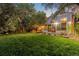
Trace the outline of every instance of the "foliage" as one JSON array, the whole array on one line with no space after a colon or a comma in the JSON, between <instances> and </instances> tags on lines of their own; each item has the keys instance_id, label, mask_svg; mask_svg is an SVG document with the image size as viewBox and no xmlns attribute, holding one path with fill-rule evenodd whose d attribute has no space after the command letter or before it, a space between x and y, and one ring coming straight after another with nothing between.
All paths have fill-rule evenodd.
<instances>
[{"instance_id":1,"label":"foliage","mask_svg":"<svg viewBox=\"0 0 79 59\"><path fill-rule=\"evenodd\" d=\"M37 12L34 8L34 4L17 4L17 9L19 12L18 11L19 21L19 27L20 27L26 31L30 31L31 30L33 25L38 24L44 24L46 20L46 16L44 12Z\"/></svg>"},{"instance_id":2,"label":"foliage","mask_svg":"<svg viewBox=\"0 0 79 59\"><path fill-rule=\"evenodd\" d=\"M75 13L74 17L79 18L79 12L78 12L76 13Z\"/></svg>"},{"instance_id":3,"label":"foliage","mask_svg":"<svg viewBox=\"0 0 79 59\"><path fill-rule=\"evenodd\" d=\"M75 30L78 35L79 33L79 23L75 23Z\"/></svg>"},{"instance_id":4,"label":"foliage","mask_svg":"<svg viewBox=\"0 0 79 59\"><path fill-rule=\"evenodd\" d=\"M46 14L43 12L40 11L35 14L35 19L34 20L36 24L44 24L46 21Z\"/></svg>"},{"instance_id":5,"label":"foliage","mask_svg":"<svg viewBox=\"0 0 79 59\"><path fill-rule=\"evenodd\" d=\"M74 25L76 33L79 34L79 22L78 24L79 20L78 22L79 16L79 12L78 12L73 16L75 17L74 21L75 21Z\"/></svg>"},{"instance_id":6,"label":"foliage","mask_svg":"<svg viewBox=\"0 0 79 59\"><path fill-rule=\"evenodd\" d=\"M7 31L8 33L11 32L23 32L30 31L30 30L32 27L32 25L37 24L41 24L45 23L46 19L46 16L44 12L37 12L34 7L34 4L30 3L25 4L23 3L19 4L21 3L17 4L7 4L3 3L5 4L0 4L0 33L4 33L4 35Z\"/></svg>"},{"instance_id":7,"label":"foliage","mask_svg":"<svg viewBox=\"0 0 79 59\"><path fill-rule=\"evenodd\" d=\"M18 26L19 30L23 32L24 30L25 32L28 27L29 29L29 23L31 20L32 13L36 12L35 11L34 6L34 4L30 4L26 3L28 4L16 4L17 8L16 6L17 11L17 15L19 19L18 20L19 24L18 22Z\"/></svg>"},{"instance_id":8,"label":"foliage","mask_svg":"<svg viewBox=\"0 0 79 59\"><path fill-rule=\"evenodd\" d=\"M36 25L40 25L45 23L46 21L46 14L43 12L34 12L36 13L33 12L29 17L29 15L25 17L26 27L27 30L32 29L33 26Z\"/></svg>"},{"instance_id":9,"label":"foliage","mask_svg":"<svg viewBox=\"0 0 79 59\"><path fill-rule=\"evenodd\" d=\"M7 31L8 29L6 22L12 17L13 17L14 14L15 16L15 9L14 4L0 4L0 31L1 29L0 33L2 31Z\"/></svg>"},{"instance_id":10,"label":"foliage","mask_svg":"<svg viewBox=\"0 0 79 59\"><path fill-rule=\"evenodd\" d=\"M71 7L69 6L78 5L79 5L78 3L57 3L59 4L50 3L52 4L48 3L43 5L46 7L44 8L50 9L48 8L52 9L56 8L58 10L53 14L51 14L51 17L54 18L60 13L64 12L66 7L69 8ZM53 7L56 6L58 7Z\"/></svg>"}]
</instances>

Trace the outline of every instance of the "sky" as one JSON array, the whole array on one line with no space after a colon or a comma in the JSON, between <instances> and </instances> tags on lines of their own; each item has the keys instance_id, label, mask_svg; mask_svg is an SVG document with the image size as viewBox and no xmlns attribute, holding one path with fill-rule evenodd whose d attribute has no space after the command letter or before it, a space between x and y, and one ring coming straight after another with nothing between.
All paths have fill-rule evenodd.
<instances>
[{"instance_id":1,"label":"sky","mask_svg":"<svg viewBox=\"0 0 79 59\"><path fill-rule=\"evenodd\" d=\"M36 3L35 5L35 9L38 11L44 11L45 12L47 17L49 17L52 13L53 12L57 11L56 10L56 8L55 8L52 10L48 9L50 10L45 10L44 5L43 7L40 3Z\"/></svg>"}]
</instances>

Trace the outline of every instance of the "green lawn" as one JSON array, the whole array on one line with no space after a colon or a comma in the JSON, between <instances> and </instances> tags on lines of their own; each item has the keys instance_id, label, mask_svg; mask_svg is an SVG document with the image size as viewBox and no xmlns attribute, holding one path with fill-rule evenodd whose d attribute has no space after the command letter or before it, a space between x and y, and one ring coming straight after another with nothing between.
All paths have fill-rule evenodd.
<instances>
[{"instance_id":1,"label":"green lawn","mask_svg":"<svg viewBox=\"0 0 79 59\"><path fill-rule=\"evenodd\" d=\"M79 55L79 42L69 39L61 37L51 36L46 35L42 35L30 33L26 34L16 34L12 35L14 34L10 35L1 35L0 38L0 55L6 56L4 55L10 55L14 56L14 55L18 56L20 55L23 56L21 55L29 56L27 55L32 55L35 56L33 55L38 56L36 55L41 56L39 55L43 56L46 55L44 56L49 55L58 55L56 56L65 55L70 55L68 56L73 55Z\"/></svg>"}]
</instances>

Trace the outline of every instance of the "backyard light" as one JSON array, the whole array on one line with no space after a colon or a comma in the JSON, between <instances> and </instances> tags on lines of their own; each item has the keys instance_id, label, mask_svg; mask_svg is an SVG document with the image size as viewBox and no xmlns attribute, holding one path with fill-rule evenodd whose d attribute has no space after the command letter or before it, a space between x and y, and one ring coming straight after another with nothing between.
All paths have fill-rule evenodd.
<instances>
[{"instance_id":1,"label":"backyard light","mask_svg":"<svg viewBox=\"0 0 79 59\"><path fill-rule=\"evenodd\" d=\"M53 23L57 26L59 23L57 22Z\"/></svg>"},{"instance_id":2,"label":"backyard light","mask_svg":"<svg viewBox=\"0 0 79 59\"><path fill-rule=\"evenodd\" d=\"M54 24L55 26L56 31L57 29L57 27L59 23L57 22L55 22Z\"/></svg>"},{"instance_id":3,"label":"backyard light","mask_svg":"<svg viewBox=\"0 0 79 59\"><path fill-rule=\"evenodd\" d=\"M65 18L64 18L60 20L62 21L60 22L64 23L68 20Z\"/></svg>"},{"instance_id":4,"label":"backyard light","mask_svg":"<svg viewBox=\"0 0 79 59\"><path fill-rule=\"evenodd\" d=\"M69 21L68 23L70 26L71 22L71 21Z\"/></svg>"},{"instance_id":5,"label":"backyard light","mask_svg":"<svg viewBox=\"0 0 79 59\"><path fill-rule=\"evenodd\" d=\"M67 19L65 18L63 18L63 21L67 21Z\"/></svg>"}]
</instances>

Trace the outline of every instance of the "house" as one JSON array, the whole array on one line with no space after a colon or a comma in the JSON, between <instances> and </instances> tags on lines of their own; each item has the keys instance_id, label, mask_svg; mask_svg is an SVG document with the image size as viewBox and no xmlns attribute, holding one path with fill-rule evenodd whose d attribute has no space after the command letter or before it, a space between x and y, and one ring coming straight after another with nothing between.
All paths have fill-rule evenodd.
<instances>
[{"instance_id":1,"label":"house","mask_svg":"<svg viewBox=\"0 0 79 59\"><path fill-rule=\"evenodd\" d=\"M48 26L48 29L50 26L52 30L54 27L56 31L64 31L68 33L74 33L74 28L75 20L78 20L79 20L79 19L75 19L75 16L74 15L79 12L79 6L75 5L71 6L69 7L71 8L65 8L65 11L62 13L58 14L54 20L54 23L52 20L54 19L52 19L49 17L47 22ZM77 21L77 22L78 22L79 21Z\"/></svg>"},{"instance_id":2,"label":"house","mask_svg":"<svg viewBox=\"0 0 79 59\"><path fill-rule=\"evenodd\" d=\"M65 31L69 33L74 33L74 18L73 18L73 14L71 12L66 12L59 15L57 15L57 17L55 18L56 19L56 21L58 24L56 26L59 26L57 27L57 31L59 29L63 31ZM59 27L59 28L58 28Z\"/></svg>"}]
</instances>

